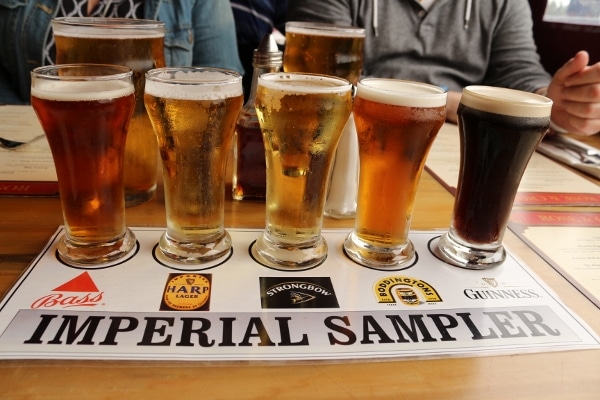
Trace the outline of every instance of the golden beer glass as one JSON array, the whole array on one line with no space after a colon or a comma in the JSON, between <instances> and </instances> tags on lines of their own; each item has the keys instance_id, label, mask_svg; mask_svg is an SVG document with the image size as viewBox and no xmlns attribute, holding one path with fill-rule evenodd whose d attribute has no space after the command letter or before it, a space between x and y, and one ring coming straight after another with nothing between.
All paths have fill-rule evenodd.
<instances>
[{"instance_id":1,"label":"golden beer glass","mask_svg":"<svg viewBox=\"0 0 600 400\"><path fill-rule=\"evenodd\" d=\"M366 78L359 82L354 103L354 114L359 143L360 169L357 208L355 226L344 242L344 250L351 259L364 266L374 269L391 270L403 268L415 261L415 252L409 236L414 201L421 174L430 148L446 117L446 93L443 89L428 84L392 79Z\"/></svg>"},{"instance_id":2,"label":"golden beer glass","mask_svg":"<svg viewBox=\"0 0 600 400\"><path fill-rule=\"evenodd\" d=\"M326 189L333 158L344 126L351 111L352 103L352 86L347 80L330 76L294 73L270 73L259 76L255 104L265 147L267 180L266 203L266 229L252 247L252 254L257 261L268 267L280 270L300 270L315 267L324 261L327 255L327 244L321 234Z\"/></svg>"},{"instance_id":3,"label":"golden beer glass","mask_svg":"<svg viewBox=\"0 0 600 400\"><path fill-rule=\"evenodd\" d=\"M286 23L286 43L283 66L285 72L304 72L336 76L347 80L356 85L362 72L365 32L363 28L320 23L291 21ZM356 191L358 172L358 146L352 113L348 120L339 143L326 200L324 211L326 216L337 218L353 218L356 210Z\"/></svg>"},{"instance_id":4,"label":"golden beer glass","mask_svg":"<svg viewBox=\"0 0 600 400\"><path fill-rule=\"evenodd\" d=\"M121 66L78 64L40 67L32 71L31 103L49 142L57 174L66 233L58 241L57 249L61 259L69 265L99 268L128 254L135 246L135 237L125 224L123 168L127 129L133 112L135 100L131 69Z\"/></svg>"},{"instance_id":5,"label":"golden beer glass","mask_svg":"<svg viewBox=\"0 0 600 400\"><path fill-rule=\"evenodd\" d=\"M95 63L125 65L133 70L133 79L136 92L136 105L128 133L125 160L125 195L127 207L138 205L152 198L156 191L158 155L156 140L143 103L145 73L151 69L165 66L164 47L164 22L137 19L78 17L64 17L51 20L56 46L56 63Z\"/></svg>"},{"instance_id":6,"label":"golden beer glass","mask_svg":"<svg viewBox=\"0 0 600 400\"><path fill-rule=\"evenodd\" d=\"M213 68L178 67L155 69L147 72L144 100L157 139L162 160L167 228L159 242L159 248L166 256L183 264L191 264L189 269L198 269L197 264L220 258L231 250L231 239L224 227L224 206L226 165L234 133L235 124L243 103L242 76L236 72Z\"/></svg>"},{"instance_id":7,"label":"golden beer glass","mask_svg":"<svg viewBox=\"0 0 600 400\"><path fill-rule=\"evenodd\" d=\"M522 176L533 153L549 128L552 101L544 96L510 89L485 86L469 86L463 89L458 111L458 122L460 137L461 151L459 175L452 219L449 231L440 238L436 250L438 257L453 265L470 269L483 269L502 264L506 256L502 242L513 204Z\"/></svg>"}]
</instances>

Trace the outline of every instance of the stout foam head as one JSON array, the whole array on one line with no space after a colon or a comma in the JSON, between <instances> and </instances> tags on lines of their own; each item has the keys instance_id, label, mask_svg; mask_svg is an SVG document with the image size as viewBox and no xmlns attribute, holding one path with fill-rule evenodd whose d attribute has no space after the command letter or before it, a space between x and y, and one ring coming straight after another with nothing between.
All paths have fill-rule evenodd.
<instances>
[{"instance_id":1,"label":"stout foam head","mask_svg":"<svg viewBox=\"0 0 600 400\"><path fill-rule=\"evenodd\" d=\"M357 96L370 101L397 106L428 108L433 108L445 106L447 96L446 91L439 87L423 83L395 79L375 78L365 78L360 81L357 86Z\"/></svg>"},{"instance_id":2,"label":"stout foam head","mask_svg":"<svg viewBox=\"0 0 600 400\"><path fill-rule=\"evenodd\" d=\"M471 108L487 112L492 113L515 117L544 118L550 116L552 102L549 98L539 95L527 92L511 89L486 86L469 86L463 89L461 100L461 104Z\"/></svg>"}]
</instances>

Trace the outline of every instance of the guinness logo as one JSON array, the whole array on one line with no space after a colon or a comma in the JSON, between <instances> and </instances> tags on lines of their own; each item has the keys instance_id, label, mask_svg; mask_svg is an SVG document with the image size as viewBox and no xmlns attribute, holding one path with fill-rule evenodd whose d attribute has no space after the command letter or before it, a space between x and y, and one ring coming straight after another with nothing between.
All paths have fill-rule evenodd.
<instances>
[{"instance_id":1,"label":"guinness logo","mask_svg":"<svg viewBox=\"0 0 600 400\"><path fill-rule=\"evenodd\" d=\"M494 288L498 286L498 283L495 278L482 278L482 280L490 286L494 287Z\"/></svg>"},{"instance_id":2,"label":"guinness logo","mask_svg":"<svg viewBox=\"0 0 600 400\"><path fill-rule=\"evenodd\" d=\"M260 277L261 303L262 309L305 308L340 308L331 282L330 277L304 277L297 279L270 277Z\"/></svg>"},{"instance_id":3,"label":"guinness logo","mask_svg":"<svg viewBox=\"0 0 600 400\"><path fill-rule=\"evenodd\" d=\"M171 310L182 311L205 311L209 310L209 304L211 288L211 274L195 274L187 273L185 274L170 274L164 290L160 310L163 311Z\"/></svg>"}]
</instances>

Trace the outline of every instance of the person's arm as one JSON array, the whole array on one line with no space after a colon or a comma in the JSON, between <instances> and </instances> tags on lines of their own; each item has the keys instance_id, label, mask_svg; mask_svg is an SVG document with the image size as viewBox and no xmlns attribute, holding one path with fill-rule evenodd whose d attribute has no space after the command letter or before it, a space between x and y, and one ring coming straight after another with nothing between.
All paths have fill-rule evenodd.
<instances>
[{"instance_id":1,"label":"person's arm","mask_svg":"<svg viewBox=\"0 0 600 400\"><path fill-rule=\"evenodd\" d=\"M352 9L351 5L356 2L349 0L289 0L287 12L287 21L305 21L329 23L341 25L353 25L353 20L351 11Z\"/></svg>"},{"instance_id":2,"label":"person's arm","mask_svg":"<svg viewBox=\"0 0 600 400\"><path fill-rule=\"evenodd\" d=\"M492 45L486 74L483 84L516 89L533 92L549 84L551 77L545 70L541 64L533 36L533 23L530 6L527 0L497 2L499 8L494 11L497 15L492 32Z\"/></svg>"},{"instance_id":3,"label":"person's arm","mask_svg":"<svg viewBox=\"0 0 600 400\"><path fill-rule=\"evenodd\" d=\"M232 10L229 1L215 0L200 0L195 2L192 16L194 35L194 40L192 60L192 65L197 66L207 66L224 68L236 71L240 73L244 73L239 57L237 49L237 43L235 27L235 23Z\"/></svg>"}]
</instances>

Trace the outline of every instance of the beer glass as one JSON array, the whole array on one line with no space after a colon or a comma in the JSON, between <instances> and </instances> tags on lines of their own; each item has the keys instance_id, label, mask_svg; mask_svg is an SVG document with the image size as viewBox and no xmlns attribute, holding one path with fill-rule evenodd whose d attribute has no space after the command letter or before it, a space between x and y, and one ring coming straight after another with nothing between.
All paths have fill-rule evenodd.
<instances>
[{"instance_id":1,"label":"beer glass","mask_svg":"<svg viewBox=\"0 0 600 400\"><path fill-rule=\"evenodd\" d=\"M344 243L345 252L353 261L370 268L384 270L400 269L414 261L415 252L409 236L414 201L421 174L430 148L446 117L446 92L441 88L427 84L393 79L367 78L359 82L354 103L354 116L358 135L360 162L360 169L356 217L354 229L347 237Z\"/></svg>"},{"instance_id":2,"label":"beer glass","mask_svg":"<svg viewBox=\"0 0 600 400\"><path fill-rule=\"evenodd\" d=\"M224 228L224 201L226 164L234 132L235 124L243 103L242 79L240 74L228 70L212 68L179 67L155 69L147 72L144 100L157 139L162 161L167 223L167 231L160 237L159 248L167 257L185 264L196 264L213 260L227 254L231 248L231 238Z\"/></svg>"},{"instance_id":3,"label":"beer glass","mask_svg":"<svg viewBox=\"0 0 600 400\"><path fill-rule=\"evenodd\" d=\"M156 188L158 153L156 141L143 103L144 85L144 74L151 69L165 66L164 49L164 23L156 21L112 18L65 17L53 19L52 25L56 46L56 63L95 63L125 65L133 70L133 79L136 92L136 103L127 138L125 161L125 194L127 207L138 205L154 197Z\"/></svg>"},{"instance_id":4,"label":"beer glass","mask_svg":"<svg viewBox=\"0 0 600 400\"><path fill-rule=\"evenodd\" d=\"M293 21L286 23L286 46L284 54L284 72L302 72L322 74L336 76L347 80L356 85L361 74L363 63L363 50L365 38L365 32L363 28L318 23ZM358 170L358 146L354 122L351 114L342 134L335 159L324 209L325 215L336 218L353 218L356 211L356 194Z\"/></svg>"},{"instance_id":5,"label":"beer glass","mask_svg":"<svg viewBox=\"0 0 600 400\"><path fill-rule=\"evenodd\" d=\"M327 245L321 234L326 188L333 157L344 126L351 111L352 103L352 85L346 80L330 76L294 73L270 73L259 76L255 104L265 146L267 179L266 204L266 229L251 248L254 258L265 266L280 270L299 270L311 268L320 264L327 257Z\"/></svg>"},{"instance_id":6,"label":"beer glass","mask_svg":"<svg viewBox=\"0 0 600 400\"><path fill-rule=\"evenodd\" d=\"M482 269L501 264L506 257L502 241L520 181L531 156L549 128L552 101L546 97L510 89L482 86L469 86L464 88L458 110L458 122L461 146L460 168L453 214L449 231L439 239L437 254L450 264L471 269Z\"/></svg>"},{"instance_id":7,"label":"beer glass","mask_svg":"<svg viewBox=\"0 0 600 400\"><path fill-rule=\"evenodd\" d=\"M48 139L57 174L66 233L58 241L58 253L66 263L91 268L105 267L105 263L121 258L131 251L135 245L135 237L125 224L125 213L123 179L123 167L126 136L135 101L131 69L121 66L79 64L39 67L32 72L31 103Z\"/></svg>"}]
</instances>

